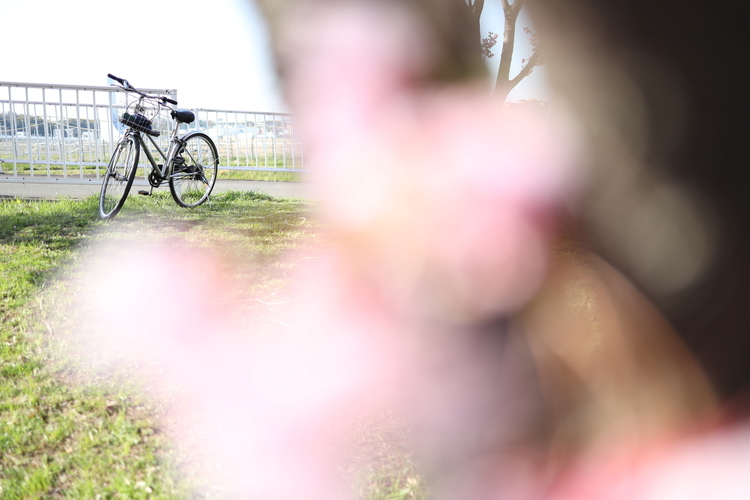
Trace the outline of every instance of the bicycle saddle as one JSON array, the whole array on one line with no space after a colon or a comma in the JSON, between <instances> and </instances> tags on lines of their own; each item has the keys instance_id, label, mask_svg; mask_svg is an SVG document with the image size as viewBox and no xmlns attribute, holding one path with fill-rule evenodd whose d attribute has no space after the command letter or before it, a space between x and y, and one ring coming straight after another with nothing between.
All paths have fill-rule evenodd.
<instances>
[{"instance_id":1,"label":"bicycle saddle","mask_svg":"<svg viewBox=\"0 0 750 500\"><path fill-rule=\"evenodd\" d=\"M184 123L191 123L195 120L195 116L193 112L188 110L172 110L171 116L179 122Z\"/></svg>"}]
</instances>

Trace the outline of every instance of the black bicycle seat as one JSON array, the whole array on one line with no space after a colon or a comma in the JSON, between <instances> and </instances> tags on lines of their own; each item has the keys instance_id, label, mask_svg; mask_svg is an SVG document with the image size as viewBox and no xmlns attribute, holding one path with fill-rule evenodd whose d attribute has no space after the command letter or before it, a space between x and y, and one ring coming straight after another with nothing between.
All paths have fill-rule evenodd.
<instances>
[{"instance_id":1,"label":"black bicycle seat","mask_svg":"<svg viewBox=\"0 0 750 500\"><path fill-rule=\"evenodd\" d=\"M173 110L171 114L173 118L182 123L191 123L195 120L195 116L193 112L189 110Z\"/></svg>"}]
</instances>

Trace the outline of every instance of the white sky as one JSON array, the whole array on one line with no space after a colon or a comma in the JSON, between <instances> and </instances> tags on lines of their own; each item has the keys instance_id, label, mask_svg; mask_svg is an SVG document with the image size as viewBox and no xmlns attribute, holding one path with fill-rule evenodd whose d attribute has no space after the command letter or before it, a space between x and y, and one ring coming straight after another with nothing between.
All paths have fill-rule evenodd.
<instances>
[{"instance_id":1,"label":"white sky","mask_svg":"<svg viewBox=\"0 0 750 500\"><path fill-rule=\"evenodd\" d=\"M253 111L283 111L280 97L276 87L263 25L255 14L253 4L240 0L1 0L3 50L0 59L0 77L1 81L85 85L107 85L107 72L126 79L137 88L177 88L180 105L185 107Z\"/></svg>"},{"instance_id":2,"label":"white sky","mask_svg":"<svg viewBox=\"0 0 750 500\"><path fill-rule=\"evenodd\" d=\"M107 72L127 79L137 88L177 88L180 105L185 107L250 111L286 111L276 84L264 26L253 3L247 0L1 0L3 50L0 56L0 81L82 85L107 85ZM546 98L543 72L539 68L511 94L511 99ZM488 1L485 7L482 31L502 32L502 13L498 2ZM529 24L520 19L516 61L528 56L531 50L523 41L526 37L520 28ZM497 54L489 63L496 65L499 58Z\"/></svg>"}]
</instances>

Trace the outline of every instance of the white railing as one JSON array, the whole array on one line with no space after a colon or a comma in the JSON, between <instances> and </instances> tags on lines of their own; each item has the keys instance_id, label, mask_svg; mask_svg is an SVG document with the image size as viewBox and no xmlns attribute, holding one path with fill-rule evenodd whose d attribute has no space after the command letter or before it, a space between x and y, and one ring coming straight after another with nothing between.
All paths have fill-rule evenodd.
<instances>
[{"instance_id":1,"label":"white railing","mask_svg":"<svg viewBox=\"0 0 750 500\"><path fill-rule=\"evenodd\" d=\"M0 82L0 181L89 183L98 181L105 169L115 142L119 139L123 127L118 120L126 104L126 93L116 87L81 86ZM192 109L196 116L195 122L184 128L203 130L213 138L219 150L220 169L238 170L287 171L303 171L301 145L294 132L293 118L290 114ZM173 89L140 89L148 93L165 95L177 101L177 92Z\"/></svg>"},{"instance_id":2,"label":"white railing","mask_svg":"<svg viewBox=\"0 0 750 500\"><path fill-rule=\"evenodd\" d=\"M202 130L212 137L219 151L220 168L240 170L285 171L297 172L303 170L301 142L295 135L293 116L285 113L271 113L193 109L197 120L191 125Z\"/></svg>"}]
</instances>

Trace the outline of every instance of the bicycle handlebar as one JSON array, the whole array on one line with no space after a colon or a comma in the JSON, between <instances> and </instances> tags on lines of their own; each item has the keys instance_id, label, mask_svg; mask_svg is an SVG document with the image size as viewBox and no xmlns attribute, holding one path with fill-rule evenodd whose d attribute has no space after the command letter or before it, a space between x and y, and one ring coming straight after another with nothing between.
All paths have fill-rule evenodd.
<instances>
[{"instance_id":1,"label":"bicycle handlebar","mask_svg":"<svg viewBox=\"0 0 750 500\"><path fill-rule=\"evenodd\" d=\"M126 87L130 86L129 85L126 80L125 80L121 78L117 77L110 73L109 72L107 76L109 77L109 78L118 82L122 85Z\"/></svg>"},{"instance_id":2,"label":"bicycle handlebar","mask_svg":"<svg viewBox=\"0 0 750 500\"><path fill-rule=\"evenodd\" d=\"M143 97L147 97L160 99L164 104L168 103L177 106L178 102L172 99L162 96L157 96L145 94L139 91L129 84L127 80L117 77L110 73L107 74L109 78L116 81L120 83L125 90L137 93Z\"/></svg>"}]
</instances>

